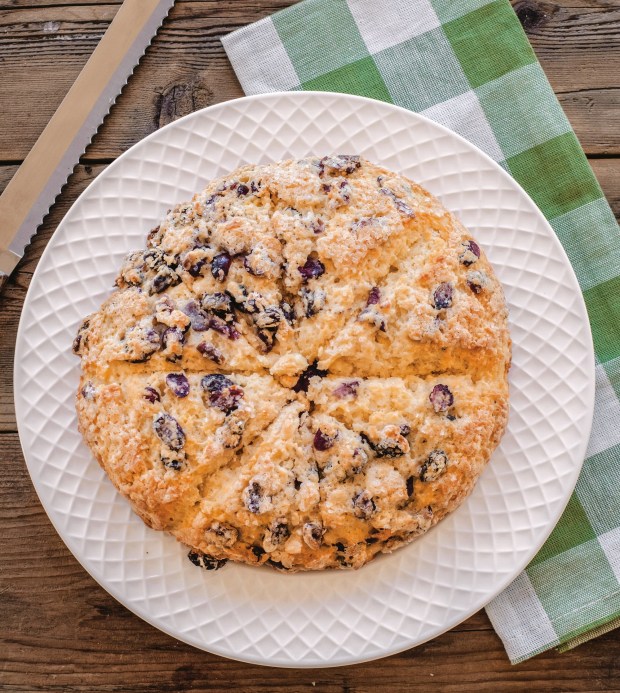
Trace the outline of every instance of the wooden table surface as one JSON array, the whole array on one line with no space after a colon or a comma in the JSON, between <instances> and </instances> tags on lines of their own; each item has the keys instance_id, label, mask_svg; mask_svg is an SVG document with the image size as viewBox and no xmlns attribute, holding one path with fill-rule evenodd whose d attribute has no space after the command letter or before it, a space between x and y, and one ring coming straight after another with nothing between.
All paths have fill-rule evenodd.
<instances>
[{"instance_id":1,"label":"wooden table surface","mask_svg":"<svg viewBox=\"0 0 620 693\"><path fill-rule=\"evenodd\" d=\"M620 691L620 629L562 655L551 651L512 668L483 611L429 643L379 662L323 670L286 670L246 665L201 652L153 628L116 602L83 570L55 532L37 498L26 469L17 436L12 389L12 363L19 316L31 276L48 239L78 194L117 156L157 128L196 109L243 95L217 37L290 4L290 0L179 0L52 209L0 299L0 476L0 690L5 691L240 691L356 693L378 690L399 692L456 691ZM80 71L120 5L120 0L0 0L0 191L7 183ZM617 215L620 211L620 0L515 1L516 11Z\"/></svg>"}]
</instances>

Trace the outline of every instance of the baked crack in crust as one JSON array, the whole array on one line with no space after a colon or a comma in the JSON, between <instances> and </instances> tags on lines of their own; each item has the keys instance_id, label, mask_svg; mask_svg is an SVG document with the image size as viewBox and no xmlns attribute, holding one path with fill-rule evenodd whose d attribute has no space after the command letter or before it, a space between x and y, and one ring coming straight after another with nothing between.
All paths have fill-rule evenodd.
<instances>
[{"instance_id":1,"label":"baked crack in crust","mask_svg":"<svg viewBox=\"0 0 620 693\"><path fill-rule=\"evenodd\" d=\"M76 402L80 432L112 481L150 528L168 531L190 548L190 560L206 569L220 568L228 559L290 571L361 567L380 552L389 552L426 532L466 499L504 432L508 411L508 374L511 352L504 293L483 251L459 221L419 185L355 155L337 155L242 168L214 181L188 203L177 206L148 234L146 249L129 254L116 280L117 290L80 327L73 346L83 369Z\"/></svg>"}]
</instances>

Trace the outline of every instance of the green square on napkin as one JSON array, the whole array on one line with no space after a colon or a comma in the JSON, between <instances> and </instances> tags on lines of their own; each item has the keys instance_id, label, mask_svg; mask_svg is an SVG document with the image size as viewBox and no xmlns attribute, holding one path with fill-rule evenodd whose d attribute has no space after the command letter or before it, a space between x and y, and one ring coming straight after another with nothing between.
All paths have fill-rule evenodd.
<instances>
[{"instance_id":1,"label":"green square on napkin","mask_svg":"<svg viewBox=\"0 0 620 693\"><path fill-rule=\"evenodd\" d=\"M487 606L487 611L514 664L556 645L565 650L620 625L620 366L620 230L578 142L546 78L508 0L305 0L221 39L246 95L285 90L325 90L368 96L417 111L463 135L504 167L528 192L553 226L575 269L588 308L596 354L596 399L593 429L582 474L562 518L534 560L516 580Z\"/></svg>"}]
</instances>

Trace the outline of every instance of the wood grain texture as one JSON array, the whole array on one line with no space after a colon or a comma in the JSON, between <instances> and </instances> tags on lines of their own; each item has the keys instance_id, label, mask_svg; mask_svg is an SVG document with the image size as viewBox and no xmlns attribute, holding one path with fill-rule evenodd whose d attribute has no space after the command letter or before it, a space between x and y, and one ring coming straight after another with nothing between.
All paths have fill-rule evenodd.
<instances>
[{"instance_id":1,"label":"wood grain texture","mask_svg":"<svg viewBox=\"0 0 620 693\"><path fill-rule=\"evenodd\" d=\"M79 193L120 153L157 128L200 107L242 95L217 37L288 5L290 0L180 0L57 200L0 299L0 461L2 472L0 479L0 624L0 691L32 693L44 691L98 693L201 691L367 693L382 690L398 693L476 691L495 693L531 691L620 691L620 631L613 632L561 656L552 651L512 668L483 611L431 642L377 663L323 670L282 670L241 664L195 650L149 626L115 601L84 571L59 538L42 509L27 472L17 437L12 388L12 363L19 316L32 274L51 234ZM0 191L5 186L82 67L116 11L121 0L0 0ZM618 0L559 0L552 2L518 0L513 3L542 64L588 155L616 215L620 217L620 9Z\"/></svg>"},{"instance_id":2,"label":"wood grain texture","mask_svg":"<svg viewBox=\"0 0 620 693\"><path fill-rule=\"evenodd\" d=\"M175 93L185 93L187 106L196 108L243 95L219 41L220 36L289 4L287 0L259 2L236 0L234 4L218 0L188 1L176 5L125 90L87 154L87 159L111 160L159 126L166 106ZM86 5L76 3L41 7L18 5L17 9L0 11L0 48L4 81L0 112L0 161L9 162L23 159L77 75L118 8L118 4L98 2ZM558 94L587 154L620 154L620 131L617 106L620 101L620 7L593 3L587 7L571 7L572 1L536 4L529 0L519 0L514 3L552 85Z\"/></svg>"}]
</instances>

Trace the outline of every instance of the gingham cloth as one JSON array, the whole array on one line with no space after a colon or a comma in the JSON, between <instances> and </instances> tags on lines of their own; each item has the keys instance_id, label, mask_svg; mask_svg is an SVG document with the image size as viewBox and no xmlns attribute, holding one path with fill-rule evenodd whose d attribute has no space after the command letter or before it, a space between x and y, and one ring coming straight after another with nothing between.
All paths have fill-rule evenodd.
<instances>
[{"instance_id":1,"label":"gingham cloth","mask_svg":"<svg viewBox=\"0 0 620 693\"><path fill-rule=\"evenodd\" d=\"M590 317L596 353L596 399L594 423L583 471L564 515L537 556L520 576L486 608L513 664L555 646L565 650L620 624L620 234L618 226L577 140L510 5L508 0L305 0L221 39L246 95L283 90L321 90L356 94L379 99L419 112L461 134L497 161L523 186L547 217L567 252L580 283Z\"/></svg>"}]
</instances>

